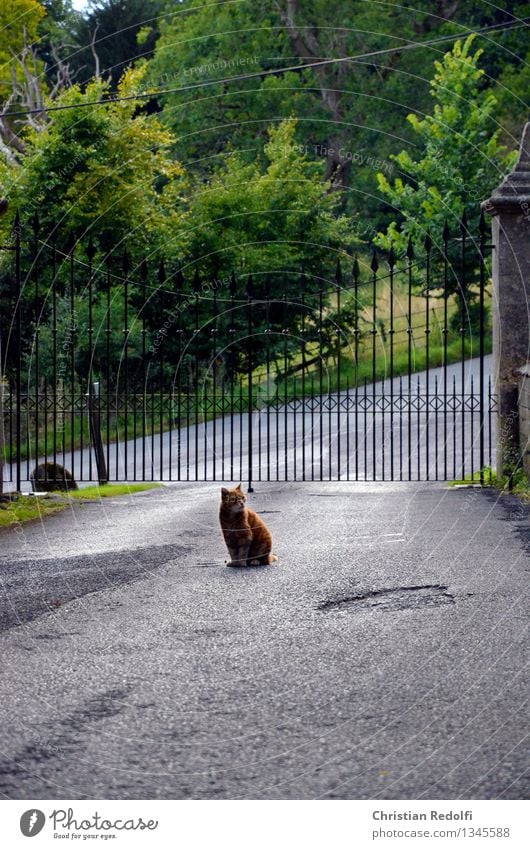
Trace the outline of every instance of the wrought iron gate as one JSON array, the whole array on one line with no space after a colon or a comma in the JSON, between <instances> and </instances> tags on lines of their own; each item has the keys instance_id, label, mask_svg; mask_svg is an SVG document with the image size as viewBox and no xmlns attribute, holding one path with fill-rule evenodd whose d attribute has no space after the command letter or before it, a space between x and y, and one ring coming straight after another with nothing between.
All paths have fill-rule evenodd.
<instances>
[{"instance_id":1,"label":"wrought iron gate","mask_svg":"<svg viewBox=\"0 0 530 849\"><path fill-rule=\"evenodd\" d=\"M245 482L295 480L444 480L479 475L490 465L495 404L489 372L488 265L485 222L481 217L476 234L462 221L455 235L446 227L437 242L430 234L417 246L410 240L404 254L353 259L346 278L344 257L331 282L305 272L282 294L281 274L260 278L202 280L197 270L167 269L163 262L141 261L134 268L129 258L96 251L92 240L61 245L57 236L42 238L36 218L28 235L17 218L12 245L2 247L12 261L3 265L3 312L4 476L19 490L39 462L62 463L77 480L241 480Z\"/></svg>"}]
</instances>

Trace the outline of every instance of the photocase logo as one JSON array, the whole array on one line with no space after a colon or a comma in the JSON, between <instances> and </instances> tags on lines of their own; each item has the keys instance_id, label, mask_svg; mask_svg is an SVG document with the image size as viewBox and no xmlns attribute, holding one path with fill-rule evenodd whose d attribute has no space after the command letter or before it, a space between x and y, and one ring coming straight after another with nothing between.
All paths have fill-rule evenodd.
<instances>
[{"instance_id":1,"label":"photocase logo","mask_svg":"<svg viewBox=\"0 0 530 849\"><path fill-rule=\"evenodd\" d=\"M44 813L37 809L30 809L23 814L20 819L20 828L23 835L27 837L32 837L37 835L42 829L45 823L46 818Z\"/></svg>"}]
</instances>

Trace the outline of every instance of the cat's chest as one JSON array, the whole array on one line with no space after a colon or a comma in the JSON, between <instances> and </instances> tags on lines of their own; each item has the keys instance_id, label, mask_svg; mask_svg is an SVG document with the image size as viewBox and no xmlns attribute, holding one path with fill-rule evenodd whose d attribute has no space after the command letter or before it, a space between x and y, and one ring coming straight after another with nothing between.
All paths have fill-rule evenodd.
<instances>
[{"instance_id":1,"label":"cat's chest","mask_svg":"<svg viewBox=\"0 0 530 849\"><path fill-rule=\"evenodd\" d=\"M227 517L222 514L220 516L220 523L224 533L227 534L247 534L252 531L246 517L242 517L235 522L232 517Z\"/></svg>"}]
</instances>

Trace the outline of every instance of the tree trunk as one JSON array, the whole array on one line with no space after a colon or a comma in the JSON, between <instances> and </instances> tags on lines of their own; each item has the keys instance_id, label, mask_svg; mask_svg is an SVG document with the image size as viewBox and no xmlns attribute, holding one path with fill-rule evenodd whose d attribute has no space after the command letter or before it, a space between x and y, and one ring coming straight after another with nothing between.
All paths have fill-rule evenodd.
<instances>
[{"instance_id":1,"label":"tree trunk","mask_svg":"<svg viewBox=\"0 0 530 849\"><path fill-rule=\"evenodd\" d=\"M294 52L309 68L314 64L313 71L318 82L321 100L329 112L332 121L340 126L344 119L343 111L341 106L340 73L328 66L324 67L320 64L321 54L316 37L306 28L299 29L297 20L299 16L299 0L286 0L285 6L280 8L280 16L287 29ZM342 133L336 133L320 146L326 159L325 179L330 181L332 190L343 190L348 189L351 160L339 153L348 143Z\"/></svg>"}]
</instances>

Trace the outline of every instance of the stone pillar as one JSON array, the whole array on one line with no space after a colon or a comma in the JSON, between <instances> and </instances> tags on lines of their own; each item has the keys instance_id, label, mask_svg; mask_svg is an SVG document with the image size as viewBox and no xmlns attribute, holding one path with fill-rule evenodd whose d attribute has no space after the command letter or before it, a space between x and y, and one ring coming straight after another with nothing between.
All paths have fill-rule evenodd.
<instances>
[{"instance_id":1,"label":"stone pillar","mask_svg":"<svg viewBox=\"0 0 530 849\"><path fill-rule=\"evenodd\" d=\"M510 474L521 462L518 414L519 369L530 360L530 175L530 122L524 128L518 159L514 169L482 205L483 210L492 217L493 267L493 296L492 311L493 333L493 379L499 410L496 432L496 471L498 476Z\"/></svg>"}]
</instances>

